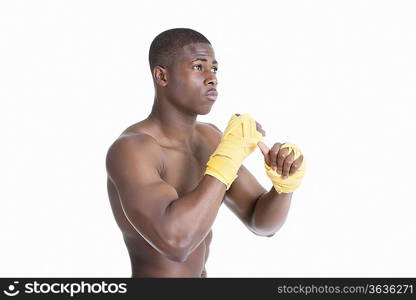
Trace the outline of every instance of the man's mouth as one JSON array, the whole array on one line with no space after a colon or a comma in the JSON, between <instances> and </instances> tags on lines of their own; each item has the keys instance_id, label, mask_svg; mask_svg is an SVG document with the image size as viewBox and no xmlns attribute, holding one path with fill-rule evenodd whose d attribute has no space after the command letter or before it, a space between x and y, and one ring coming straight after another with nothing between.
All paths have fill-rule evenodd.
<instances>
[{"instance_id":1,"label":"man's mouth","mask_svg":"<svg viewBox=\"0 0 416 300\"><path fill-rule=\"evenodd\" d=\"M215 101L217 99L218 93L216 90L217 89L213 89L209 90L206 94L207 98L211 100L211 101Z\"/></svg>"}]
</instances>

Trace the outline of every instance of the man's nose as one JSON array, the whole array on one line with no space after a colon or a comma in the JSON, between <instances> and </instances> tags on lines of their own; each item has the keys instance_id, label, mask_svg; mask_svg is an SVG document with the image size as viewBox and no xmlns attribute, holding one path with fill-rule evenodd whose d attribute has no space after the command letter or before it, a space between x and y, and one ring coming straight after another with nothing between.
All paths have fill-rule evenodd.
<instances>
[{"instance_id":1,"label":"man's nose","mask_svg":"<svg viewBox=\"0 0 416 300\"><path fill-rule=\"evenodd\" d=\"M205 80L205 85L211 85L215 87L218 84L217 79L215 74L211 73Z\"/></svg>"}]
</instances>

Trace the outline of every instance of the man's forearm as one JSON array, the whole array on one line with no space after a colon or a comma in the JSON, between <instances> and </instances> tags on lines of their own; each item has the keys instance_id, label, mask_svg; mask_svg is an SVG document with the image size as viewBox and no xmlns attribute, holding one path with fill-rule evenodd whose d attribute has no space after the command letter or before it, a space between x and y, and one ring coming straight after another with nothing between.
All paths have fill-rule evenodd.
<instances>
[{"instance_id":1,"label":"man's forearm","mask_svg":"<svg viewBox=\"0 0 416 300\"><path fill-rule=\"evenodd\" d=\"M251 227L253 231L257 234L266 236L270 236L277 232L282 225L285 221L289 210L292 196L292 193L279 193L272 187L270 191L261 195L257 200L252 216L251 221Z\"/></svg>"}]
</instances>

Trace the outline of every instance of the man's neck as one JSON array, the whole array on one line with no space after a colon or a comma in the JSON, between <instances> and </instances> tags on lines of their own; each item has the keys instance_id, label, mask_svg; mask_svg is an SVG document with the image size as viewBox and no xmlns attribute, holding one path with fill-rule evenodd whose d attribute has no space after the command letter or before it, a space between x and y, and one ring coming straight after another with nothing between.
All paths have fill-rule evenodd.
<instances>
[{"instance_id":1,"label":"man's neck","mask_svg":"<svg viewBox=\"0 0 416 300\"><path fill-rule=\"evenodd\" d=\"M164 100L163 104L159 101L155 100L150 114L147 119L157 124L164 135L168 139L178 146L182 146L186 148L190 149L193 143L195 133L196 121L197 115L190 115L183 112L179 110L168 102Z\"/></svg>"}]
</instances>

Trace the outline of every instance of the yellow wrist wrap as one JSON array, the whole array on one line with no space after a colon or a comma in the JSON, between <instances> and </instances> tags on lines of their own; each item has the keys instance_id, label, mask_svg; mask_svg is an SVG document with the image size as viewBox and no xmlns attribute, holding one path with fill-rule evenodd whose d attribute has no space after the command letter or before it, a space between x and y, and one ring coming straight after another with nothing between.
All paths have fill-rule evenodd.
<instances>
[{"instance_id":1,"label":"yellow wrist wrap","mask_svg":"<svg viewBox=\"0 0 416 300\"><path fill-rule=\"evenodd\" d=\"M294 174L290 175L285 179L283 179L281 174L279 174L266 164L265 165L266 172L268 176L271 180L276 191L280 193L290 193L294 191L301 183L305 171L306 165L305 159L303 159L302 165ZM302 154L299 148L295 145L291 143L284 143L280 149L285 148L289 148L289 154L294 151L294 161L302 155Z\"/></svg>"},{"instance_id":2,"label":"yellow wrist wrap","mask_svg":"<svg viewBox=\"0 0 416 300\"><path fill-rule=\"evenodd\" d=\"M247 114L237 116L233 114L225 130L220 143L212 155L207 163L207 168L204 174L208 174L216 178L225 184L228 190L233 182L237 177L237 173L244 159L256 149L258 142L262 140L262 134L256 130L256 123L254 119Z\"/></svg>"}]
</instances>

